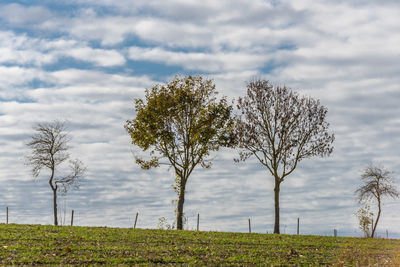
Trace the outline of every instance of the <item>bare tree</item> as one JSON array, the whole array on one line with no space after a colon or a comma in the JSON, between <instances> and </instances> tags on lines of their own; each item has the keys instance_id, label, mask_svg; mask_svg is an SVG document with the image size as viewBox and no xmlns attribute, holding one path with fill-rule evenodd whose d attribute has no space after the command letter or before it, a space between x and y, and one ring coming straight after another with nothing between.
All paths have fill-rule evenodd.
<instances>
[{"instance_id":1,"label":"bare tree","mask_svg":"<svg viewBox=\"0 0 400 267\"><path fill-rule=\"evenodd\" d=\"M280 233L279 224L280 216L279 201L280 185L296 168L301 160L315 156L329 156L333 150L332 144L334 140L334 135L328 132L329 125L326 120L327 109L316 100L310 97L302 97L285 87L275 87L265 80L257 80L247 84L247 96L238 99L238 108L240 115L237 124L237 141L239 149L240 160L245 160L254 155L267 169L273 176L275 183L274 191L275 211L275 218L274 233Z\"/></svg>"},{"instance_id":2,"label":"bare tree","mask_svg":"<svg viewBox=\"0 0 400 267\"><path fill-rule=\"evenodd\" d=\"M372 200L377 202L378 210L377 216L372 226L372 232L371 237L373 238L379 221L382 209L382 197L389 196L393 198L399 198L399 192L395 186L395 182L393 177L393 173L387 170L383 167L373 166L375 165L369 164L363 171L361 178L363 185L355 191L359 202L367 201Z\"/></svg>"},{"instance_id":3,"label":"bare tree","mask_svg":"<svg viewBox=\"0 0 400 267\"><path fill-rule=\"evenodd\" d=\"M371 237L372 229L371 225L373 222L373 216L374 216L373 212L370 211L370 207L369 205L365 205L365 206L359 208L359 209L355 214L359 222L359 227L363 232L365 237Z\"/></svg>"},{"instance_id":4,"label":"bare tree","mask_svg":"<svg viewBox=\"0 0 400 267\"><path fill-rule=\"evenodd\" d=\"M65 127L63 122L55 121L54 122L37 124L33 129L37 132L31 137L31 141L26 144L32 151L27 157L27 164L32 166L32 174L34 178L38 178L43 168L50 171L49 184L53 192L54 225L58 225L57 214L57 191L66 194L70 188L78 188L81 180L85 173L86 169L81 161L77 160L70 160L70 173L64 176L60 176L56 175L56 170L58 166L66 161L69 157L68 149L69 148L67 144L69 140L67 133L65 131Z\"/></svg>"}]
</instances>

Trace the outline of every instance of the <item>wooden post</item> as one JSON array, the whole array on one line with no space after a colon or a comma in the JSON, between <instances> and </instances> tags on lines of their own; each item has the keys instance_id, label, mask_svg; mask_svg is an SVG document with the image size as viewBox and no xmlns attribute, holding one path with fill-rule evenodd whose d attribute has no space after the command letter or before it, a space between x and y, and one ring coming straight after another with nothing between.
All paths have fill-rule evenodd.
<instances>
[{"instance_id":1,"label":"wooden post","mask_svg":"<svg viewBox=\"0 0 400 267\"><path fill-rule=\"evenodd\" d=\"M71 219L71 226L73 226L74 212L74 210L72 210Z\"/></svg>"},{"instance_id":2,"label":"wooden post","mask_svg":"<svg viewBox=\"0 0 400 267\"><path fill-rule=\"evenodd\" d=\"M249 217L248 221L249 227L249 233L251 233L251 222Z\"/></svg>"},{"instance_id":3,"label":"wooden post","mask_svg":"<svg viewBox=\"0 0 400 267\"><path fill-rule=\"evenodd\" d=\"M199 231L199 215L198 213L197 220L197 231Z\"/></svg>"},{"instance_id":4,"label":"wooden post","mask_svg":"<svg viewBox=\"0 0 400 267\"><path fill-rule=\"evenodd\" d=\"M6 207L6 223L7 225L9 220L8 219L9 216L8 207Z\"/></svg>"},{"instance_id":5,"label":"wooden post","mask_svg":"<svg viewBox=\"0 0 400 267\"><path fill-rule=\"evenodd\" d=\"M386 237L388 240L388 230L386 228Z\"/></svg>"},{"instance_id":6,"label":"wooden post","mask_svg":"<svg viewBox=\"0 0 400 267\"><path fill-rule=\"evenodd\" d=\"M297 218L297 235L299 235L299 218Z\"/></svg>"},{"instance_id":7,"label":"wooden post","mask_svg":"<svg viewBox=\"0 0 400 267\"><path fill-rule=\"evenodd\" d=\"M334 229L334 237L337 237L337 229Z\"/></svg>"},{"instance_id":8,"label":"wooden post","mask_svg":"<svg viewBox=\"0 0 400 267\"><path fill-rule=\"evenodd\" d=\"M136 227L138 216L138 211L136 214L134 225L134 230Z\"/></svg>"}]
</instances>

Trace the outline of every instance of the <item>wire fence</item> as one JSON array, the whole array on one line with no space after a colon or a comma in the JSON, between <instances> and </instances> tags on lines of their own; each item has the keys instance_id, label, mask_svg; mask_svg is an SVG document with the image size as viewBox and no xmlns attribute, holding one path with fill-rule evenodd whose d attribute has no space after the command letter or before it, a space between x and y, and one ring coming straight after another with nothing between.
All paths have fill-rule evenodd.
<instances>
[{"instance_id":1,"label":"wire fence","mask_svg":"<svg viewBox=\"0 0 400 267\"><path fill-rule=\"evenodd\" d=\"M4 216L0 211L0 222L4 221L5 224L13 223L20 224L36 224L49 225L53 220L53 215L46 212L39 213L36 211L16 209L5 207ZM154 213L132 213L130 226L122 228L167 229L175 229L177 224L173 221L169 221L164 217ZM308 225L302 225L300 216L294 220L297 223L287 224L281 224L280 231L281 234L313 235L318 235L338 237L342 236L347 237L354 236L358 237L362 236L359 230L355 229L349 230L342 230L335 228L321 232L315 233L308 231L302 231L302 227L308 227ZM218 229L214 229L210 226L216 218L208 218L197 213L193 214L189 217L184 216L183 220L184 224L183 226L184 230L209 231L216 231L225 232L224 230ZM83 213L77 212L73 209L68 211L62 210L58 217L59 226L101 226L116 227L112 225L92 224L83 223L79 225L79 217L87 219L87 216ZM273 225L269 224L266 228L272 230L260 231L260 224L257 225L258 231L254 231L253 218L244 218L240 221L236 221L236 225L241 224L241 227L236 232L261 233L265 233L269 234L273 233ZM392 233L387 229L377 231L376 237L381 238L400 238L400 234L395 232Z\"/></svg>"}]
</instances>

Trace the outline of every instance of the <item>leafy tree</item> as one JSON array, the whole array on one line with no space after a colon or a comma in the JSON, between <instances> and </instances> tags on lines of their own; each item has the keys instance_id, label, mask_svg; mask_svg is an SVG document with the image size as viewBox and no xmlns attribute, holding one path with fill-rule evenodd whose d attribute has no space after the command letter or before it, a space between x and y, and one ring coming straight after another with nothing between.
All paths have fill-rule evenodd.
<instances>
[{"instance_id":1,"label":"leafy tree","mask_svg":"<svg viewBox=\"0 0 400 267\"><path fill-rule=\"evenodd\" d=\"M373 216L374 216L373 212L370 211L370 206L366 205L365 206L360 208L355 214L358 219L360 228L363 232L366 238L367 237L371 237L371 225L373 222Z\"/></svg>"},{"instance_id":2,"label":"leafy tree","mask_svg":"<svg viewBox=\"0 0 400 267\"><path fill-rule=\"evenodd\" d=\"M316 100L310 97L302 97L286 87L275 87L265 80L257 80L247 84L247 96L238 99L237 107L240 115L237 125L236 132L240 158L242 162L252 156L256 157L267 169L273 177L275 182L274 190L275 218L274 233L280 233L280 219L279 196L281 183L293 172L301 160L315 156L329 156L333 150L332 144L334 140L334 135L328 132L329 125L326 121L327 109Z\"/></svg>"},{"instance_id":3,"label":"leafy tree","mask_svg":"<svg viewBox=\"0 0 400 267\"><path fill-rule=\"evenodd\" d=\"M37 132L31 137L31 141L27 145L32 151L27 157L27 164L32 166L32 174L34 178L38 178L43 168L50 170L49 184L53 192L54 225L58 225L57 212L57 191L66 194L70 188L78 188L79 184L85 173L86 169L78 159L70 161L70 173L64 176L55 175L59 165L65 162L69 157L68 149L69 148L67 144L69 140L67 133L65 131L64 123L57 121L50 123L43 123L37 124L33 129Z\"/></svg>"},{"instance_id":4,"label":"leafy tree","mask_svg":"<svg viewBox=\"0 0 400 267\"><path fill-rule=\"evenodd\" d=\"M174 170L176 176L174 188L178 196L177 213L177 229L182 231L183 223L182 218L186 184L194 168L199 165L204 168L210 168L212 162L207 159L211 151L216 151L222 146L231 146L233 139L231 135L233 122L231 115L232 108L224 98L217 100L217 92L212 81L199 76L187 76L182 78L176 77L167 84L159 84L146 91L144 100L140 99L135 99L135 109L137 113L135 119L126 121L125 128L131 137L132 143L138 146L144 151L150 151L151 159L145 160L136 156L136 161L144 170L164 164L171 166Z\"/></svg>"},{"instance_id":5,"label":"leafy tree","mask_svg":"<svg viewBox=\"0 0 400 267\"><path fill-rule=\"evenodd\" d=\"M370 163L364 170L361 176L361 178L363 185L355 191L356 194L360 203L364 201L372 200L377 202L378 210L377 216L372 226L372 230L371 237L373 238L375 234L376 228L378 224L382 210L382 197L389 196L393 198L399 198L399 192L396 188L394 179L391 172L387 170L383 167L374 166Z\"/></svg>"}]
</instances>

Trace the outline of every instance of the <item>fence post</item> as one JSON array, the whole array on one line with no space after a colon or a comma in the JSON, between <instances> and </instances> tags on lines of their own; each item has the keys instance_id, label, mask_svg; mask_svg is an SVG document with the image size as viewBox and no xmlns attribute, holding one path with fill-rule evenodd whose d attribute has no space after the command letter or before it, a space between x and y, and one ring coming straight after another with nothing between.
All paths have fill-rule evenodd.
<instances>
[{"instance_id":1,"label":"fence post","mask_svg":"<svg viewBox=\"0 0 400 267\"><path fill-rule=\"evenodd\" d=\"M299 218L297 218L297 235L299 235Z\"/></svg>"},{"instance_id":2,"label":"fence post","mask_svg":"<svg viewBox=\"0 0 400 267\"><path fill-rule=\"evenodd\" d=\"M71 226L73 226L74 212L74 210L72 210L71 219Z\"/></svg>"},{"instance_id":3,"label":"fence post","mask_svg":"<svg viewBox=\"0 0 400 267\"><path fill-rule=\"evenodd\" d=\"M337 229L334 229L334 237L337 237Z\"/></svg>"},{"instance_id":4,"label":"fence post","mask_svg":"<svg viewBox=\"0 0 400 267\"><path fill-rule=\"evenodd\" d=\"M6 207L6 224L8 224L8 223L9 219L8 221L9 216L8 207Z\"/></svg>"},{"instance_id":5,"label":"fence post","mask_svg":"<svg viewBox=\"0 0 400 267\"><path fill-rule=\"evenodd\" d=\"M249 227L249 233L251 233L251 222L249 217L248 221Z\"/></svg>"},{"instance_id":6,"label":"fence post","mask_svg":"<svg viewBox=\"0 0 400 267\"><path fill-rule=\"evenodd\" d=\"M386 228L386 237L388 240L388 230Z\"/></svg>"},{"instance_id":7,"label":"fence post","mask_svg":"<svg viewBox=\"0 0 400 267\"><path fill-rule=\"evenodd\" d=\"M134 230L136 227L138 216L138 211L136 214L134 225Z\"/></svg>"},{"instance_id":8,"label":"fence post","mask_svg":"<svg viewBox=\"0 0 400 267\"><path fill-rule=\"evenodd\" d=\"M199 231L199 215L198 213L197 220L197 231Z\"/></svg>"}]
</instances>

